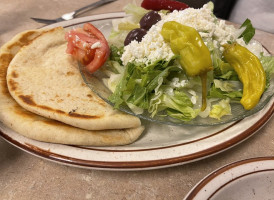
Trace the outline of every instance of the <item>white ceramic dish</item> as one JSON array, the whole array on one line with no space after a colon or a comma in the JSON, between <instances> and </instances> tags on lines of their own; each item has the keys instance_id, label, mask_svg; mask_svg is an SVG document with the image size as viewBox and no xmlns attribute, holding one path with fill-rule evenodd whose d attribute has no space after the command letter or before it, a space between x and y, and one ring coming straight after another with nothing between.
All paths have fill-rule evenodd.
<instances>
[{"instance_id":1,"label":"white ceramic dish","mask_svg":"<svg viewBox=\"0 0 274 200\"><path fill-rule=\"evenodd\" d=\"M242 120L222 125L207 127L173 126L155 123L147 121L141 121L146 128L145 131L140 139L134 143L130 145L114 147L88 147L65 145L40 142L24 137L10 129L0 122L0 136L12 144L25 151L43 158L60 163L78 167L106 170L143 170L167 167L188 163L211 156L226 150L240 143L252 135L265 124L272 115L274 110L274 98L272 98L268 104L259 112ZM125 13L109 13L107 14L97 15L54 24L47 27L62 26L66 28L70 28L78 26L86 22L90 22L99 27L102 31L109 30L111 23L111 19L123 17Z\"/></svg>"},{"instance_id":2,"label":"white ceramic dish","mask_svg":"<svg viewBox=\"0 0 274 200\"><path fill-rule=\"evenodd\" d=\"M270 199L274 199L274 157L258 157L260 158L255 158L244 160L230 164L219 169L213 172L201 181L189 192L185 198L185 200L233 200L246 199L255 200Z\"/></svg>"}]
</instances>

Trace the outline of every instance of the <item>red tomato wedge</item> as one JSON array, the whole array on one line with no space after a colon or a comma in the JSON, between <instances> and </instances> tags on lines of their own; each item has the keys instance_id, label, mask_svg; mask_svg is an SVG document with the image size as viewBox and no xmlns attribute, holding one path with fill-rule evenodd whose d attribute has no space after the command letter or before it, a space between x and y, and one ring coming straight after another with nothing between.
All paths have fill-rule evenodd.
<instances>
[{"instance_id":1,"label":"red tomato wedge","mask_svg":"<svg viewBox=\"0 0 274 200\"><path fill-rule=\"evenodd\" d=\"M107 42L103 34L96 27L89 23L85 23L83 28L79 28L68 31L65 35L65 39L68 41L67 48L66 52L72 55L75 59L79 61L84 65L85 65L87 70L91 73L95 72L98 69L104 64L110 54L110 50Z\"/></svg>"},{"instance_id":2,"label":"red tomato wedge","mask_svg":"<svg viewBox=\"0 0 274 200\"><path fill-rule=\"evenodd\" d=\"M141 7L145 8L145 9L158 11L161 10L171 10L169 11L178 10L183 10L189 7L188 5L182 2L171 0L143 0L142 4L141 2Z\"/></svg>"}]
</instances>

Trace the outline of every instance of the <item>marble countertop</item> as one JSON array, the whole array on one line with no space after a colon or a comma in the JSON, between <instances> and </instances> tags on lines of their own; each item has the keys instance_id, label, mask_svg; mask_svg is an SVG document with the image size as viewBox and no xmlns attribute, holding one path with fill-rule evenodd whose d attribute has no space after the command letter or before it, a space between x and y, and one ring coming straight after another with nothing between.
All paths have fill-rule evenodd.
<instances>
[{"instance_id":1,"label":"marble countertop","mask_svg":"<svg viewBox=\"0 0 274 200\"><path fill-rule=\"evenodd\" d=\"M29 154L17 148L0 138L0 199L5 199L9 200L18 199L22 200L37 199L88 199L92 200L105 199L147 199L152 200L157 199L169 199L178 200L183 198L190 190L193 186L209 173L226 164L248 158L274 155L274 118L272 117L265 126L258 130L255 135L238 145L226 151L214 156L188 164L174 167L154 170L125 172L119 171L103 171L84 169L71 167L48 161ZM53 18L58 17L64 13L70 11L88 4L96 0L69 1L63 0L54 0L50 1L38 0L27 0L23 1L17 0L1 0L0 5L0 46L12 38L15 34L28 29L33 29L41 27L41 24L32 21L29 17ZM122 11L123 6L132 0L119 0L86 13L80 16L86 16L110 12ZM273 55L274 53L274 34L258 31L257 30L255 38L261 42ZM141 0L136 0L137 4L140 4Z\"/></svg>"}]
</instances>

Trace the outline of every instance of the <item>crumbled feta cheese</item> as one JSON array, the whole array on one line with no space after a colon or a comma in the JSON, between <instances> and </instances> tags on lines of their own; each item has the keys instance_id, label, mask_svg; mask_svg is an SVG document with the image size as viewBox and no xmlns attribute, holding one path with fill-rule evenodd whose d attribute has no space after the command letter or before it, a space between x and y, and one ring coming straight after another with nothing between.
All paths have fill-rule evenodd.
<instances>
[{"instance_id":1,"label":"crumbled feta cheese","mask_svg":"<svg viewBox=\"0 0 274 200\"><path fill-rule=\"evenodd\" d=\"M180 87L179 78L178 77L174 77L172 80L170 85L172 86L170 87L176 88Z\"/></svg>"},{"instance_id":2,"label":"crumbled feta cheese","mask_svg":"<svg viewBox=\"0 0 274 200\"><path fill-rule=\"evenodd\" d=\"M147 65L156 61L160 59L169 60L174 55L168 43L164 42L164 40L160 33L164 23L170 21L175 21L185 25L190 26L196 29L200 34L203 39L210 38L214 37L215 41L214 46L217 46L217 43L224 44L228 41L232 41L236 39L235 34L235 28L231 25L226 25L224 20L217 20L212 13L211 7L206 4L200 9L189 8L181 11L174 10L173 12L166 15L162 15L162 20L152 26L145 36L143 37L142 42L132 41L129 45L125 46L124 52L121 58L125 66L129 62L134 61L140 63L144 63Z\"/></svg>"},{"instance_id":3,"label":"crumbled feta cheese","mask_svg":"<svg viewBox=\"0 0 274 200\"><path fill-rule=\"evenodd\" d=\"M213 42L214 48L218 48L218 42L215 40L213 40Z\"/></svg>"},{"instance_id":4,"label":"crumbled feta cheese","mask_svg":"<svg viewBox=\"0 0 274 200\"><path fill-rule=\"evenodd\" d=\"M101 43L99 42L94 43L91 47L91 49L93 49L101 47Z\"/></svg>"},{"instance_id":5,"label":"crumbled feta cheese","mask_svg":"<svg viewBox=\"0 0 274 200\"><path fill-rule=\"evenodd\" d=\"M185 79L181 80L177 77L174 77L171 81L169 85L171 88L180 88L184 87L188 84L188 80L183 80Z\"/></svg>"},{"instance_id":6,"label":"crumbled feta cheese","mask_svg":"<svg viewBox=\"0 0 274 200\"><path fill-rule=\"evenodd\" d=\"M80 39L78 35L75 35L75 40L77 43Z\"/></svg>"},{"instance_id":7,"label":"crumbled feta cheese","mask_svg":"<svg viewBox=\"0 0 274 200\"><path fill-rule=\"evenodd\" d=\"M187 80L183 80L180 82L181 86L181 87L185 87L188 83L188 81Z\"/></svg>"},{"instance_id":8,"label":"crumbled feta cheese","mask_svg":"<svg viewBox=\"0 0 274 200\"><path fill-rule=\"evenodd\" d=\"M196 104L197 100L197 96L191 96L191 98L190 99L193 104Z\"/></svg>"},{"instance_id":9,"label":"crumbled feta cheese","mask_svg":"<svg viewBox=\"0 0 274 200\"><path fill-rule=\"evenodd\" d=\"M164 93L170 96L174 96L174 90L170 87L168 88L166 88L164 92L166 92Z\"/></svg>"},{"instance_id":10,"label":"crumbled feta cheese","mask_svg":"<svg viewBox=\"0 0 274 200\"><path fill-rule=\"evenodd\" d=\"M196 104L198 99L198 97L195 91L193 90L188 90L188 92L192 95L190 99L193 104Z\"/></svg>"},{"instance_id":11,"label":"crumbled feta cheese","mask_svg":"<svg viewBox=\"0 0 274 200\"><path fill-rule=\"evenodd\" d=\"M220 51L223 52L224 51L224 47L220 47Z\"/></svg>"}]
</instances>

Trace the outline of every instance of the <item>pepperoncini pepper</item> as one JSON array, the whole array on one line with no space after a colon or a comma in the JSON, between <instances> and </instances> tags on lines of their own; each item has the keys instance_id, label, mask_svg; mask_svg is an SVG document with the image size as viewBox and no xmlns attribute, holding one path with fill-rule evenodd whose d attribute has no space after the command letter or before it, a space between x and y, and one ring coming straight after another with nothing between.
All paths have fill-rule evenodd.
<instances>
[{"instance_id":1,"label":"pepperoncini pepper","mask_svg":"<svg viewBox=\"0 0 274 200\"><path fill-rule=\"evenodd\" d=\"M180 55L179 62L182 67L185 71L188 76L200 76L202 83L202 106L201 110L204 110L206 107L206 98L207 90L206 86L207 78L207 72L213 69L212 64L210 53L207 47L204 43L201 37L197 31L193 27L186 26L174 21L170 21L163 24L162 28L161 33L165 41L170 43L170 46L174 54Z\"/></svg>"},{"instance_id":2,"label":"pepperoncini pepper","mask_svg":"<svg viewBox=\"0 0 274 200\"><path fill-rule=\"evenodd\" d=\"M231 44L224 44L224 50L223 55L225 59L234 69L238 75L239 79L243 84L243 95L240 102L247 111L255 107L259 101L265 89L266 85L266 75L261 63L259 59L251 52L246 48L242 46L237 43Z\"/></svg>"}]
</instances>

